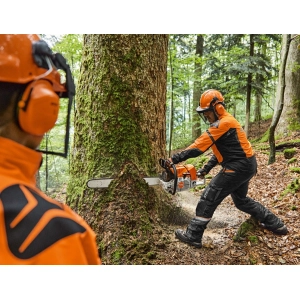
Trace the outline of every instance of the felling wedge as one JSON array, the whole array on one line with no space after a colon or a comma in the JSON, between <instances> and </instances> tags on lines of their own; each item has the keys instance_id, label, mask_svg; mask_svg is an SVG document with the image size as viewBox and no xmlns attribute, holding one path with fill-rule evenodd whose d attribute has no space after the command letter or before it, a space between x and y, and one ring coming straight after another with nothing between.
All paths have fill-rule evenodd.
<instances>
[{"instance_id":1,"label":"felling wedge","mask_svg":"<svg viewBox=\"0 0 300 300\"><path fill-rule=\"evenodd\" d=\"M190 164L182 165L175 165L166 159L159 159L160 166L164 169L162 173L157 177L144 177L144 179L150 186L161 185L165 190L173 195L177 192L180 192L201 185L205 185L205 178L198 174L194 166ZM114 178L101 178L99 179L92 179L88 180L87 185L89 188L98 189L108 188L109 185Z\"/></svg>"}]
</instances>

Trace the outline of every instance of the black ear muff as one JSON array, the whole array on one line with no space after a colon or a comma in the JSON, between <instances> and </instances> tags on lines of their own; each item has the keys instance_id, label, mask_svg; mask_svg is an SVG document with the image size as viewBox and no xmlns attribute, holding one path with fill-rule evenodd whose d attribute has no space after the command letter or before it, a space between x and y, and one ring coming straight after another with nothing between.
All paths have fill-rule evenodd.
<instances>
[{"instance_id":1,"label":"black ear muff","mask_svg":"<svg viewBox=\"0 0 300 300\"><path fill-rule=\"evenodd\" d=\"M50 82L46 80L38 80L29 84L26 88L21 99L18 104L17 111L18 117L18 121L20 128L24 131L33 135L39 136L43 135L51 129L53 128L57 119L59 110L59 97L54 91Z\"/></svg>"}]
</instances>

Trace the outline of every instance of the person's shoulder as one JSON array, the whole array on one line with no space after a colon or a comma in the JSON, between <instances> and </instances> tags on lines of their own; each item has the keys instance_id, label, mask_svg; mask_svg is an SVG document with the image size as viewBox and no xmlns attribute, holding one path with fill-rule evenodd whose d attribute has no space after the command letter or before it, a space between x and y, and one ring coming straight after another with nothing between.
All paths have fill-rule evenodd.
<instances>
[{"instance_id":1,"label":"person's shoulder","mask_svg":"<svg viewBox=\"0 0 300 300\"><path fill-rule=\"evenodd\" d=\"M225 112L220 118L220 124L223 126L229 126L229 127L233 125L239 124L239 123L235 117L229 113L227 112Z\"/></svg>"}]
</instances>

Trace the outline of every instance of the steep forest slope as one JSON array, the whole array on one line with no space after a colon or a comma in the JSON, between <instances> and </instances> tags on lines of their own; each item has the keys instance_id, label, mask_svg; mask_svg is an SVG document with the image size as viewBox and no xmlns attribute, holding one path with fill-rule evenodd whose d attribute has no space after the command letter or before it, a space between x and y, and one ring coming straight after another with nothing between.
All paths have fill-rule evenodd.
<instances>
[{"instance_id":1,"label":"steep forest slope","mask_svg":"<svg viewBox=\"0 0 300 300\"><path fill-rule=\"evenodd\" d=\"M258 172L250 182L248 195L266 206L282 219L288 227L289 233L285 236L277 236L270 232L259 227L257 223L235 207L230 197L226 198L217 209L203 236L203 247L198 249L182 243L175 239L174 232L177 228L186 228L190 219L194 216L195 208L200 196L201 191L187 191L174 195L171 200L178 209L179 214L172 217L171 221L167 224L157 219L152 221L153 233L149 241L149 246L144 249L136 249L124 254L128 257L126 264L138 265L142 264L161 265L300 265L300 167L300 151L299 147L300 131L285 139L275 141L278 149L275 163L268 165L269 147L268 142L251 142L255 149L258 163ZM250 125L249 139L253 140L263 135L270 125L270 120ZM288 148L292 148L295 152L292 158L285 158L284 150ZM60 201L65 201L65 193L54 196ZM212 177L220 170L216 167L211 172ZM104 258L103 264L109 264ZM116 264L123 264L119 260Z\"/></svg>"},{"instance_id":2,"label":"steep forest slope","mask_svg":"<svg viewBox=\"0 0 300 300\"><path fill-rule=\"evenodd\" d=\"M152 262L152 264L183 265L247 265L251 264L272 265L300 265L300 205L299 172L300 150L297 142L300 138L300 132L295 132L294 135L284 140L276 140L277 145L287 142L295 141L296 147L288 146L288 148L294 148L295 152L293 158L285 158L283 153L284 147L279 147L274 164L268 165L268 143L253 143L258 161L258 174L251 180L248 195L260 202L271 210L283 220L288 227L289 233L285 236L278 236L266 230L260 228L256 222L247 215L237 210L230 197L226 198L218 208L211 222L211 226L207 229L203 237L203 247L198 249L180 242L174 237L174 229L183 228L188 224L174 224L165 227L164 233L169 241ZM200 192L190 192L182 197L174 196L174 201L193 216L192 209L195 209L195 200L193 208L189 204L193 198L199 199ZM255 138L269 127L269 121L265 121L260 124L252 124L249 138ZM217 173L219 169L212 170L212 175ZM287 186L293 183L288 192Z\"/></svg>"}]
</instances>

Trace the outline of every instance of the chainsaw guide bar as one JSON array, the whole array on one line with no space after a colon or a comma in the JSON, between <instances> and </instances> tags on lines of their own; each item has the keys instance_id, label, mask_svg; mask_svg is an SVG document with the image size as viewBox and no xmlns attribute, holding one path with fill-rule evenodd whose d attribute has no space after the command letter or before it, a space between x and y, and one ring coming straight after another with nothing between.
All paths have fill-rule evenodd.
<instances>
[{"instance_id":1,"label":"chainsaw guide bar","mask_svg":"<svg viewBox=\"0 0 300 300\"><path fill-rule=\"evenodd\" d=\"M159 164L164 170L159 177L145 177L143 178L149 186L161 185L165 190L173 195L177 192L175 191L181 192L189 189L194 188L200 185L205 186L206 182L205 177L204 177L197 173L195 166L191 164L179 165L176 166L167 159L159 159ZM97 189L107 188L113 179L114 178L101 178L97 179L90 179L87 183L87 187Z\"/></svg>"},{"instance_id":2,"label":"chainsaw guide bar","mask_svg":"<svg viewBox=\"0 0 300 300\"><path fill-rule=\"evenodd\" d=\"M108 188L108 187L112 180L115 180L112 178L103 178L99 179L94 179L88 180L87 185L90 188ZM151 186L157 185L161 184L160 179L157 177L146 177L144 178L143 178L146 182L147 183Z\"/></svg>"}]
</instances>

